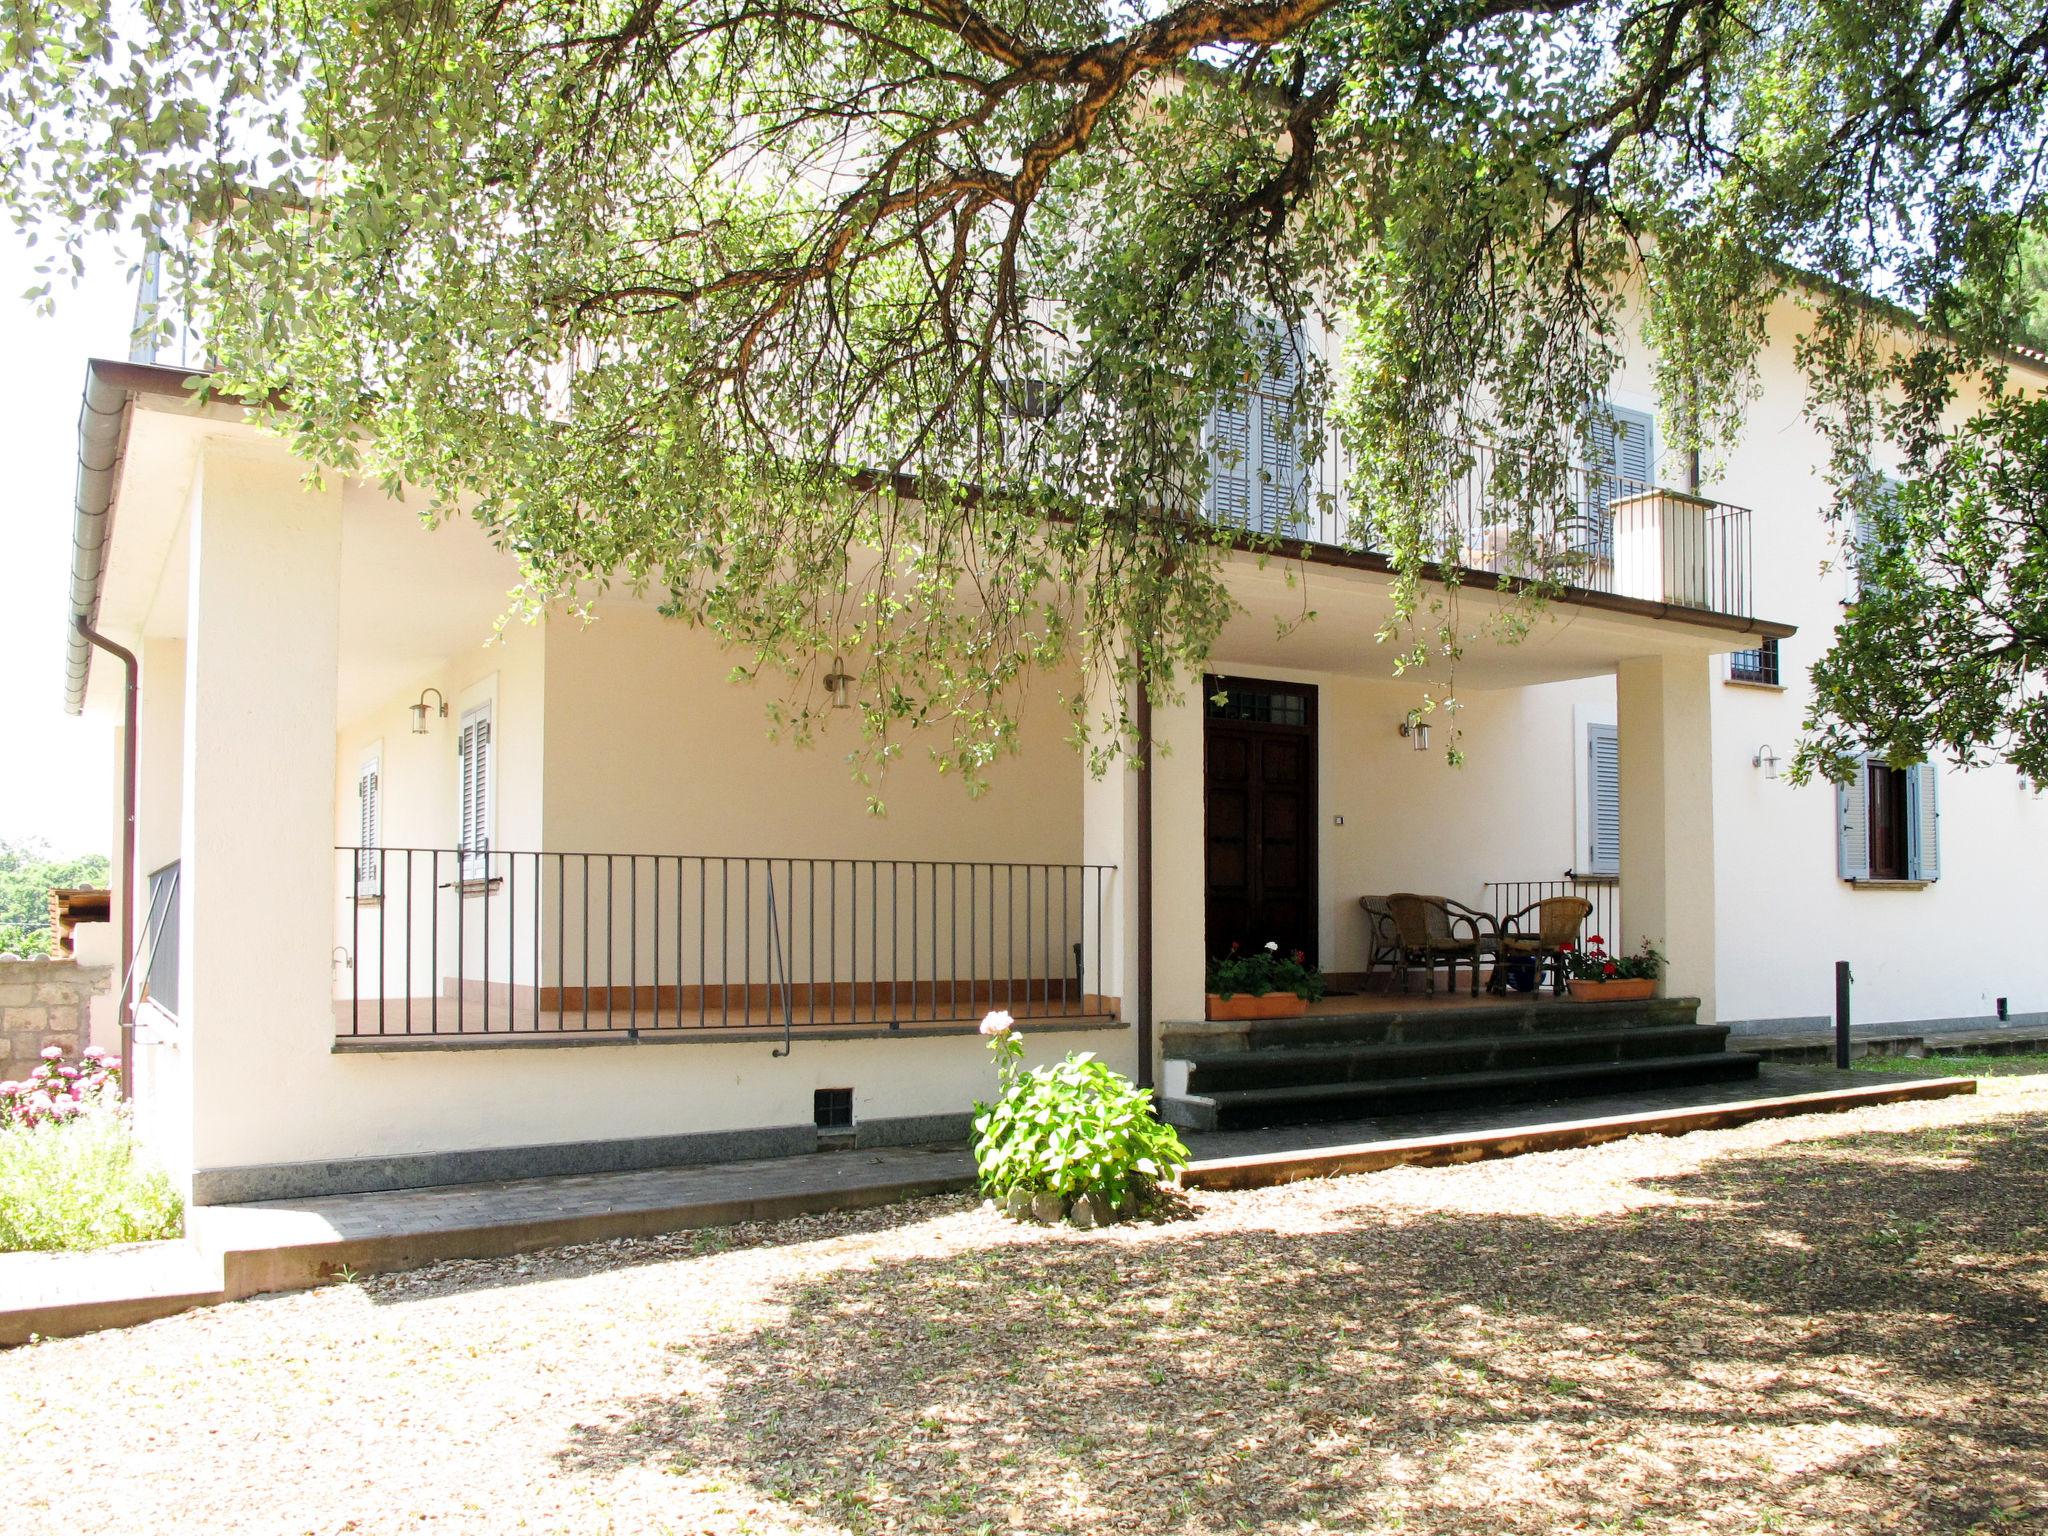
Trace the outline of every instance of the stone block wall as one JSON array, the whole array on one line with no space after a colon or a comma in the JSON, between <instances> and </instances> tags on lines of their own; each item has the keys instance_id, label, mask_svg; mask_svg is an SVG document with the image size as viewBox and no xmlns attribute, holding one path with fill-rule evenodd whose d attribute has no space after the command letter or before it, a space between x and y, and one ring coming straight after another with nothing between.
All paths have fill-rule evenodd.
<instances>
[{"instance_id":1,"label":"stone block wall","mask_svg":"<svg viewBox=\"0 0 2048 1536\"><path fill-rule=\"evenodd\" d=\"M0 1079L19 1078L31 1068L47 1045L58 1044L75 1059L89 1043L91 1001L111 987L111 967L82 965L69 958L23 958L0 956Z\"/></svg>"}]
</instances>

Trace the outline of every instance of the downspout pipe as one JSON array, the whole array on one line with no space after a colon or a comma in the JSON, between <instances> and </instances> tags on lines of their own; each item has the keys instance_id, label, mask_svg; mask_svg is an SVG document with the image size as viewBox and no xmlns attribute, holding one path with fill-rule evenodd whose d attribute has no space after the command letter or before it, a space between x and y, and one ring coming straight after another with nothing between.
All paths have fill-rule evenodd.
<instances>
[{"instance_id":1,"label":"downspout pipe","mask_svg":"<svg viewBox=\"0 0 2048 1536\"><path fill-rule=\"evenodd\" d=\"M130 403L129 392L95 362L88 364L78 424L66 660L65 711L74 716L83 712L93 653L97 647L121 661L125 670L122 782L123 826L119 877L118 970L123 976L134 961L134 932L139 678L135 655L96 630L101 584L111 537L112 504L120 467ZM132 990L125 986L117 1006L121 1037L122 1094L133 1093L133 1035Z\"/></svg>"},{"instance_id":2,"label":"downspout pipe","mask_svg":"<svg viewBox=\"0 0 2048 1536\"><path fill-rule=\"evenodd\" d=\"M1153 984L1153 768L1152 714L1149 677L1141 677L1134 706L1139 770L1136 791L1136 985L1137 1085L1145 1090L1153 1088L1154 989Z\"/></svg>"},{"instance_id":3,"label":"downspout pipe","mask_svg":"<svg viewBox=\"0 0 2048 1536\"><path fill-rule=\"evenodd\" d=\"M119 870L120 910L118 930L122 994L117 1003L117 1020L120 1031L121 1092L124 1099L133 1095L134 990L126 975L136 956L133 935L135 900L139 672L135 653L94 630L82 616L75 621L76 631L87 643L109 654L122 664L125 676L122 757L122 841Z\"/></svg>"}]
</instances>

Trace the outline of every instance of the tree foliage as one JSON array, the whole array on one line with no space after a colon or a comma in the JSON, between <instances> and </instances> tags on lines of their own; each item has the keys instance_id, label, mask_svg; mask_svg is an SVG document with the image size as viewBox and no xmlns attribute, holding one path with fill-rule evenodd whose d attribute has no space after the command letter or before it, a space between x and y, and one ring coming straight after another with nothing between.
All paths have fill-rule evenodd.
<instances>
[{"instance_id":1,"label":"tree foliage","mask_svg":"<svg viewBox=\"0 0 2048 1536\"><path fill-rule=\"evenodd\" d=\"M110 866L106 855L92 854L73 857L55 857L47 845L37 840L15 841L0 839L0 952L26 956L48 954L51 947L49 895L54 888L102 888L109 882Z\"/></svg>"},{"instance_id":2,"label":"tree foliage","mask_svg":"<svg viewBox=\"0 0 2048 1536\"><path fill-rule=\"evenodd\" d=\"M1350 539L1392 551L1401 577L1389 645L1407 665L1436 670L1457 658L1456 543L1436 513L1477 437L1514 445L1492 515L1526 520L1560 485L1641 305L1671 444L1711 455L1738 428L1769 307L1789 295L1811 312L1800 350L1841 510L1868 500L1874 451L1904 450L1907 473L1938 472L1952 446L1927 427L1973 374L1999 385L1995 345L2017 317L2015 243L2037 215L2048 17L1979 0L685 0L312 0L282 9L235 0L152 0L138 12L62 0L0 0L12 46L0 59L0 193L69 266L82 230L111 229L159 243L228 386L258 400L284 390L296 447L327 467L426 489L438 516L476 515L523 561L527 602L581 606L617 580L650 590L787 681L785 725L807 735L824 672L851 667L872 755L891 756L915 722L940 728L942 763L974 777L1013 740L1016 699L1033 669L1079 658L1121 679L1193 674L1233 608L1218 563L1233 538L1202 519L1201 420L1269 361L1247 310L1343 335L1341 350L1304 356L1286 431L1348 448ZM1112 750L1129 722L1111 702L1092 738Z\"/></svg>"}]
</instances>

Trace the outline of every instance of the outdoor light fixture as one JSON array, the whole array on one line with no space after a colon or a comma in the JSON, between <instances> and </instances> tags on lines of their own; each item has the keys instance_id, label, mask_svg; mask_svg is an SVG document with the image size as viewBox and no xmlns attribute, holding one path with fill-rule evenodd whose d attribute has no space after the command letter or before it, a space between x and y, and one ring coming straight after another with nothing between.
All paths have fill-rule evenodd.
<instances>
[{"instance_id":1,"label":"outdoor light fixture","mask_svg":"<svg viewBox=\"0 0 2048 1536\"><path fill-rule=\"evenodd\" d=\"M1398 727L1399 734L1403 737L1411 740L1414 750L1421 752L1429 750L1429 725L1425 722L1404 719Z\"/></svg>"},{"instance_id":2,"label":"outdoor light fixture","mask_svg":"<svg viewBox=\"0 0 2048 1536\"><path fill-rule=\"evenodd\" d=\"M853 677L844 671L842 662L835 658L831 671L823 678L823 685L832 699L832 708L842 710L850 708Z\"/></svg>"},{"instance_id":3,"label":"outdoor light fixture","mask_svg":"<svg viewBox=\"0 0 2048 1536\"><path fill-rule=\"evenodd\" d=\"M412 717L411 733L423 735L428 733L428 711L427 694L433 694L438 701L437 715L441 718L447 718L448 704L439 689L431 687L424 688L419 701L409 707Z\"/></svg>"},{"instance_id":4,"label":"outdoor light fixture","mask_svg":"<svg viewBox=\"0 0 2048 1536\"><path fill-rule=\"evenodd\" d=\"M1762 767L1766 780L1774 780L1776 776L1776 767L1779 760L1769 745L1764 743L1752 757L1752 767Z\"/></svg>"}]
</instances>

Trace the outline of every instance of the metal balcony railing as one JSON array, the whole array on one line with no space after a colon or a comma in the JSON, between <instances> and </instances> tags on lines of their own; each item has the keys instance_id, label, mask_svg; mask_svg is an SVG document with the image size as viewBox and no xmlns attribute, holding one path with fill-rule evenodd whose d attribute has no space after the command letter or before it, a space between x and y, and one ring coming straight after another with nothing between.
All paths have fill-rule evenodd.
<instances>
[{"instance_id":1,"label":"metal balcony railing","mask_svg":"<svg viewBox=\"0 0 2048 1536\"><path fill-rule=\"evenodd\" d=\"M337 1031L344 1038L612 1034L635 1038L725 1029L829 1026L895 1029L973 1019L1000 1008L1022 1018L1114 1018L1120 1003L1100 988L1113 866L1050 863L338 847L339 930L336 960Z\"/></svg>"},{"instance_id":2,"label":"metal balcony railing","mask_svg":"<svg viewBox=\"0 0 2048 1536\"><path fill-rule=\"evenodd\" d=\"M1571 589L1744 617L1753 616L1752 520L1748 509L1629 477L1600 466L1570 465L1559 483L1540 492L1528 489L1525 462L1489 444L1469 444L1466 466L1423 531L1425 547L1469 569L1521 581L1555 581ZM1275 463L1253 466L1260 478L1245 513L1215 519L1248 532L1385 555L1391 543L1384 528L1352 497L1350 457L1333 431L1315 464L1290 466L1283 450L1271 450Z\"/></svg>"}]
</instances>

